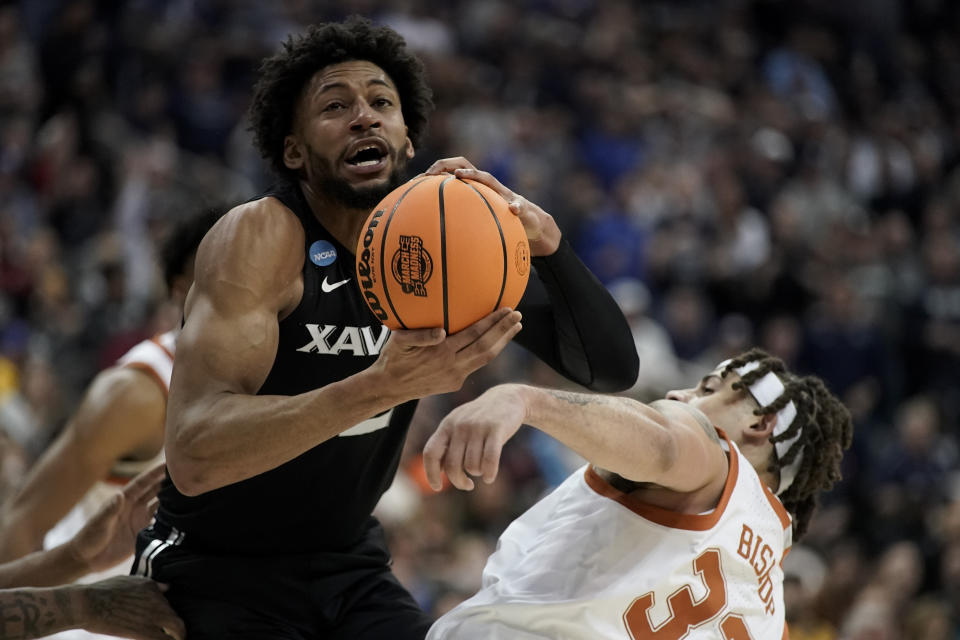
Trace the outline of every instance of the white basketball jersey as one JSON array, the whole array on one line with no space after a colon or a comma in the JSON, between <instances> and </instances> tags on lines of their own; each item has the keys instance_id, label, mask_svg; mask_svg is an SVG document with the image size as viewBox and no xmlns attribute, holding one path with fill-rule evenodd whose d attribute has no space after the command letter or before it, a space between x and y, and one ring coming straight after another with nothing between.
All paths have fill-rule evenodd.
<instances>
[{"instance_id":1,"label":"white basketball jersey","mask_svg":"<svg viewBox=\"0 0 960 640\"><path fill-rule=\"evenodd\" d=\"M427 640L563 639L684 640L779 640L786 636L781 563L791 544L791 518L780 502L763 484L732 443L723 436L730 460L727 482L716 509L700 515L681 514L646 504L614 488L586 465L506 528L485 567L481 591L440 618L430 629Z\"/></svg>"},{"instance_id":2,"label":"white basketball jersey","mask_svg":"<svg viewBox=\"0 0 960 640\"><path fill-rule=\"evenodd\" d=\"M70 540L100 508L125 482L163 460L164 455L162 450L155 458L144 461L118 461L111 470L110 477L107 481L98 481L71 510L63 519L47 532L44 541L44 548L49 549ZM154 378L166 394L169 390L176 340L178 330L174 330L140 342L118 359L116 366L135 368ZM88 574L77 581L83 583L95 582L113 576L130 574L132 557L104 571ZM106 640L112 637L94 634L81 630L68 630L48 637L60 640Z\"/></svg>"}]
</instances>

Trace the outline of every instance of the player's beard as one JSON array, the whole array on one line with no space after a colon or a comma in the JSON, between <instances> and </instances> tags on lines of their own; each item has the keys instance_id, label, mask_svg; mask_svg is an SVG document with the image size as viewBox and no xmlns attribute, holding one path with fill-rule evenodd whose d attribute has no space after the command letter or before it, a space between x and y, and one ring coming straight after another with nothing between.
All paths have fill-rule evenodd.
<instances>
[{"instance_id":1,"label":"player's beard","mask_svg":"<svg viewBox=\"0 0 960 640\"><path fill-rule=\"evenodd\" d=\"M392 158L393 167L385 182L365 187L355 187L345 180L336 176L330 162L316 153L311 149L307 149L307 157L313 179L313 188L336 203L348 209L370 211L386 196L405 181L406 170L408 159L404 149L397 151L391 149L387 152Z\"/></svg>"}]
</instances>

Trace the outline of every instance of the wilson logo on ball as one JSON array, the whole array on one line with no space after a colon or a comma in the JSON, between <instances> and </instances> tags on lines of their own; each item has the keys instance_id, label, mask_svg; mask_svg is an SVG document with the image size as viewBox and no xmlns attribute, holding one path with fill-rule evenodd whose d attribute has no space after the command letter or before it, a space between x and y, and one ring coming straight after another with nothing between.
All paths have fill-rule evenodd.
<instances>
[{"instance_id":1,"label":"wilson logo on ball","mask_svg":"<svg viewBox=\"0 0 960 640\"><path fill-rule=\"evenodd\" d=\"M357 254L357 268L358 280L366 302L371 311L381 322L385 322L390 318L381 305L378 297L374 289L374 285L376 278L376 273L373 267L374 257L374 248L372 247L375 235L374 231L378 225L380 219L384 213L384 209L378 209L373 212L367 220L365 232L361 239Z\"/></svg>"},{"instance_id":2,"label":"wilson logo on ball","mask_svg":"<svg viewBox=\"0 0 960 640\"><path fill-rule=\"evenodd\" d=\"M381 201L367 219L356 251L356 270L365 301L373 314L390 329L443 327L448 334L457 332L502 307L515 308L525 291L530 269L529 246L523 226L502 197L481 183L443 174L435 176L420 176L397 188Z\"/></svg>"},{"instance_id":3,"label":"wilson logo on ball","mask_svg":"<svg viewBox=\"0 0 960 640\"><path fill-rule=\"evenodd\" d=\"M407 294L412 293L416 296L423 297L427 296L426 284L432 275L433 265L430 255L423 247L422 237L414 236L407 236L401 235L399 238L400 248L394 253L391 265L394 279L399 283L403 292Z\"/></svg>"}]
</instances>

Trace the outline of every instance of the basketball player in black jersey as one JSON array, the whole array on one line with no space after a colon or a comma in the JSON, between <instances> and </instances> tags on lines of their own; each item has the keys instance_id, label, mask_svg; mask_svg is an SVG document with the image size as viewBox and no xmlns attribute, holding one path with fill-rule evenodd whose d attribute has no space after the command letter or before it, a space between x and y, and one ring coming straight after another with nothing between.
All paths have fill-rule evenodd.
<instances>
[{"instance_id":1,"label":"basketball player in black jersey","mask_svg":"<svg viewBox=\"0 0 960 640\"><path fill-rule=\"evenodd\" d=\"M250 114L257 145L282 178L276 187L227 214L206 237L198 252L194 286L187 300L169 398L165 442L169 476L162 489L156 523L139 535L134 571L171 585L167 597L186 623L190 639L422 639L431 621L392 575L382 530L370 513L393 479L417 398L458 389L469 374L490 361L513 338L571 380L601 392L628 389L636 378L638 361L630 331L614 300L574 255L551 217L459 158L438 162L431 172L463 170L509 197L529 236L535 271L519 310L501 309L449 337L439 329L388 332L368 310L354 276L352 250L371 207L404 180L403 170L425 128L431 98L420 64L393 30L355 19L311 28L263 63Z\"/></svg>"}]
</instances>

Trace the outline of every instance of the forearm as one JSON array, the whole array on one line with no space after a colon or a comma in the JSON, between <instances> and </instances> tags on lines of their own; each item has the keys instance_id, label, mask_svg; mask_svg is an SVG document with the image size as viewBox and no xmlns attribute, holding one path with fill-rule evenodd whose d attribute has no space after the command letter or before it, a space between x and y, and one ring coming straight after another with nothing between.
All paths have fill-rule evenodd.
<instances>
[{"instance_id":1,"label":"forearm","mask_svg":"<svg viewBox=\"0 0 960 640\"><path fill-rule=\"evenodd\" d=\"M58 588L28 588L0 591L0 640L26 640L45 637L54 633L80 626L79 607L74 587L60 587Z\"/></svg>"},{"instance_id":2,"label":"forearm","mask_svg":"<svg viewBox=\"0 0 960 640\"><path fill-rule=\"evenodd\" d=\"M665 453L671 450L671 441L666 421L660 413L644 404L628 398L578 393L519 385L505 385L504 392L520 399L525 409L524 422L555 438L597 466L632 480L653 481L669 468L671 461Z\"/></svg>"},{"instance_id":3,"label":"forearm","mask_svg":"<svg viewBox=\"0 0 960 640\"><path fill-rule=\"evenodd\" d=\"M70 423L34 466L0 516L0 563L13 560L43 548L44 535L56 525L97 481L109 473L112 457L107 450L109 443L87 438L85 442L76 435L75 425Z\"/></svg>"},{"instance_id":4,"label":"forearm","mask_svg":"<svg viewBox=\"0 0 960 640\"><path fill-rule=\"evenodd\" d=\"M3 522L0 526L0 563L15 560L42 548L43 537L44 533L25 523L14 512L2 514Z\"/></svg>"},{"instance_id":5,"label":"forearm","mask_svg":"<svg viewBox=\"0 0 960 640\"><path fill-rule=\"evenodd\" d=\"M168 419L166 452L168 469L178 489L191 496L246 479L275 468L360 422L379 414L409 399L386 393L392 387L371 368L310 392L293 396L264 396L224 393L201 397L179 411L174 407Z\"/></svg>"},{"instance_id":6,"label":"forearm","mask_svg":"<svg viewBox=\"0 0 960 640\"><path fill-rule=\"evenodd\" d=\"M568 378L595 391L610 392L628 389L636 381L639 363L630 327L614 298L578 258L567 242L561 242L557 251L551 256L535 258L533 262L548 299L541 309L527 309L522 303L527 328L516 338ZM541 331L538 325L547 325L553 331Z\"/></svg>"},{"instance_id":7,"label":"forearm","mask_svg":"<svg viewBox=\"0 0 960 640\"><path fill-rule=\"evenodd\" d=\"M71 550L67 543L49 550L34 552L11 562L0 565L0 589L24 586L41 587L69 583L88 573L88 567Z\"/></svg>"}]
</instances>

